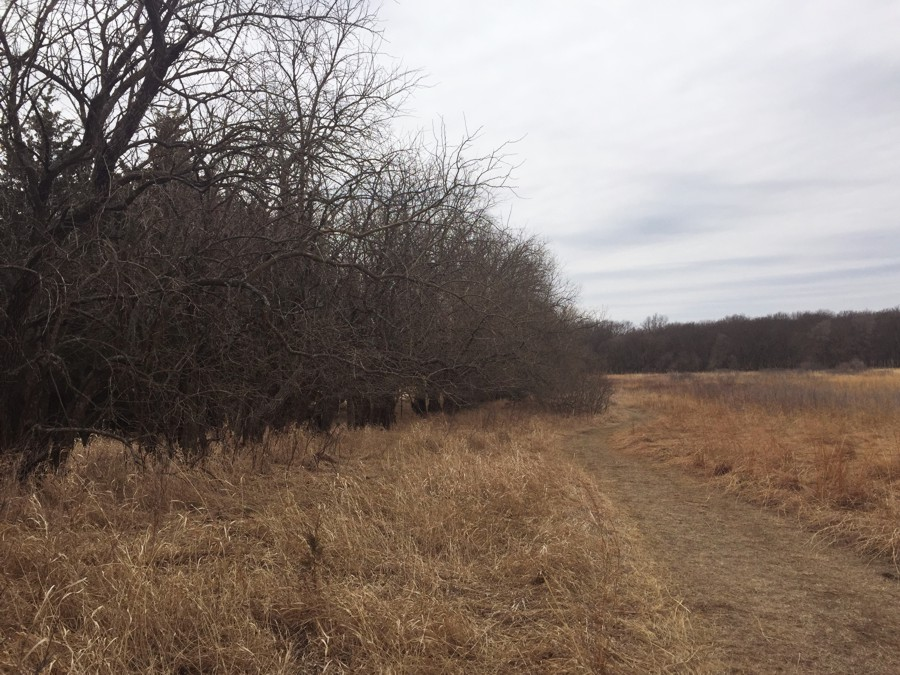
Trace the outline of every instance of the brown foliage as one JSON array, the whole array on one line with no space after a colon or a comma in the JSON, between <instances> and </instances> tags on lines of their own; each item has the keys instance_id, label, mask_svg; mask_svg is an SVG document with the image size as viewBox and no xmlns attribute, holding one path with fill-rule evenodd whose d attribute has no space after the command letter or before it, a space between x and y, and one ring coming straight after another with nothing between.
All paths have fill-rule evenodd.
<instances>
[{"instance_id":1,"label":"brown foliage","mask_svg":"<svg viewBox=\"0 0 900 675\"><path fill-rule=\"evenodd\" d=\"M830 374L815 372L797 372L615 377L620 404L648 409L650 416L618 437L623 446L651 451L708 476L754 500L799 516L824 537L850 542L865 553L900 562L900 537L896 525L900 517L900 382L896 371L870 371L860 374Z\"/></svg>"},{"instance_id":2,"label":"brown foliage","mask_svg":"<svg viewBox=\"0 0 900 675\"><path fill-rule=\"evenodd\" d=\"M665 661L642 589L632 577L622 578L613 514L587 476L566 459L549 420L496 408L447 420L419 421L398 431L357 430L341 436L338 465L310 472L297 465L317 451L318 438L299 430L271 438L252 455L232 457L217 453L203 471L169 463L140 472L102 440L77 451L66 475L49 477L34 492L11 483L4 488L0 524L0 569L5 587L0 599L0 669L14 672L127 673L243 672L280 673L327 669L337 672L601 672L619 662L636 671Z\"/></svg>"}]
</instances>

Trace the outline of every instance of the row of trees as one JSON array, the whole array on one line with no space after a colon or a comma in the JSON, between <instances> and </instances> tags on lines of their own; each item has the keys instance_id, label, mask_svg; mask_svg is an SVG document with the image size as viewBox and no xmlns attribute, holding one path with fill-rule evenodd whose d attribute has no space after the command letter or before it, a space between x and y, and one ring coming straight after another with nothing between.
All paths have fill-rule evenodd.
<instances>
[{"instance_id":1,"label":"row of trees","mask_svg":"<svg viewBox=\"0 0 900 675\"><path fill-rule=\"evenodd\" d=\"M498 396L561 396L568 382L577 381L586 361L585 324L542 243L500 226L489 213L508 176L499 156L469 158L469 144L397 140L390 125L414 78L380 65L375 19L364 0L8 0L0 9L0 453L17 460L21 475L63 462L75 434L104 433L147 452L162 450L201 457L215 437L258 438L265 429L304 423L327 429L343 407L351 424L390 424L398 395L454 406Z\"/></svg>"},{"instance_id":2,"label":"row of trees","mask_svg":"<svg viewBox=\"0 0 900 675\"><path fill-rule=\"evenodd\" d=\"M753 370L779 368L900 367L900 308L874 312L815 312L775 315L759 318L735 316L712 322L692 323L670 323L662 316L649 317L639 328L629 323L601 322L594 326L591 339L593 350L612 372L624 373L633 372L699 371L721 369Z\"/></svg>"}]
</instances>

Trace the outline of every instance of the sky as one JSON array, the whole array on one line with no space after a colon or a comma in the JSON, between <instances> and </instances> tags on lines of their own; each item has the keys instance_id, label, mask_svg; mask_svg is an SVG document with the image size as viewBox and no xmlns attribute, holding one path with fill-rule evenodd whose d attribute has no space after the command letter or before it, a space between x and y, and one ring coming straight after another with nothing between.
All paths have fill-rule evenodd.
<instances>
[{"instance_id":1,"label":"sky","mask_svg":"<svg viewBox=\"0 0 900 675\"><path fill-rule=\"evenodd\" d=\"M444 125L450 140L478 130L477 150L486 153L506 143L515 188L498 207L498 217L545 240L565 275L580 288L579 305L613 320L639 322L654 313L676 321L711 320L737 314L752 316L811 310L876 310L900 305L900 2L894 0L562 0L383 0L379 14L387 55L405 68L418 69L425 83L406 100L401 126L429 131Z\"/></svg>"}]
</instances>

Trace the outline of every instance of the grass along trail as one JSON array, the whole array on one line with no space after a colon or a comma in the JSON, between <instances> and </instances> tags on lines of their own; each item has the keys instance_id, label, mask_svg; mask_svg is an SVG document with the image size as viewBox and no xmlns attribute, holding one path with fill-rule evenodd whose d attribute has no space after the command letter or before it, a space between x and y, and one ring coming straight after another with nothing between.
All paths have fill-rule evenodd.
<instances>
[{"instance_id":1,"label":"grass along trail","mask_svg":"<svg viewBox=\"0 0 900 675\"><path fill-rule=\"evenodd\" d=\"M600 427L582 429L568 439L573 452L597 478L605 494L619 507L620 514L641 534L643 552L661 566L672 584L670 590L689 613L690 621L700 640L708 643L710 661L717 672L900 673L900 587L885 564L868 562L854 552L829 546L806 531L768 511L749 504L671 466L642 455L613 449L612 435L640 423L643 410L618 406Z\"/></svg>"},{"instance_id":2,"label":"grass along trail","mask_svg":"<svg viewBox=\"0 0 900 675\"><path fill-rule=\"evenodd\" d=\"M391 430L346 430L330 440L301 430L269 437L245 454L218 453L199 468L168 463L139 469L106 441L77 449L67 471L35 485L0 484L0 673L82 674L341 673L671 673L700 663L693 635L648 566L632 559L630 537L618 531L619 513L560 443L572 421L496 405L452 417L416 420ZM326 448L335 461L316 466L315 458Z\"/></svg>"}]
</instances>

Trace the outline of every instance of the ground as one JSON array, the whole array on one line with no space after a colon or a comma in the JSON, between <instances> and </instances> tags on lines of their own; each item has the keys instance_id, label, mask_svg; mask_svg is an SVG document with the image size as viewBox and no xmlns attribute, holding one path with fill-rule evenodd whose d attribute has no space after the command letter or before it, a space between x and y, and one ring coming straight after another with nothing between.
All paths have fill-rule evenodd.
<instances>
[{"instance_id":1,"label":"ground","mask_svg":"<svg viewBox=\"0 0 900 675\"><path fill-rule=\"evenodd\" d=\"M582 428L568 440L576 457L595 475L602 489L619 510L623 526L637 533L638 556L648 556L659 571L675 606L686 612L702 653L682 667L684 671L747 673L900 673L900 587L893 566L868 560L851 551L821 542L801 525L719 491L708 483L643 455L616 450L611 440L614 434L646 413L636 409L620 409L600 426Z\"/></svg>"}]
</instances>

